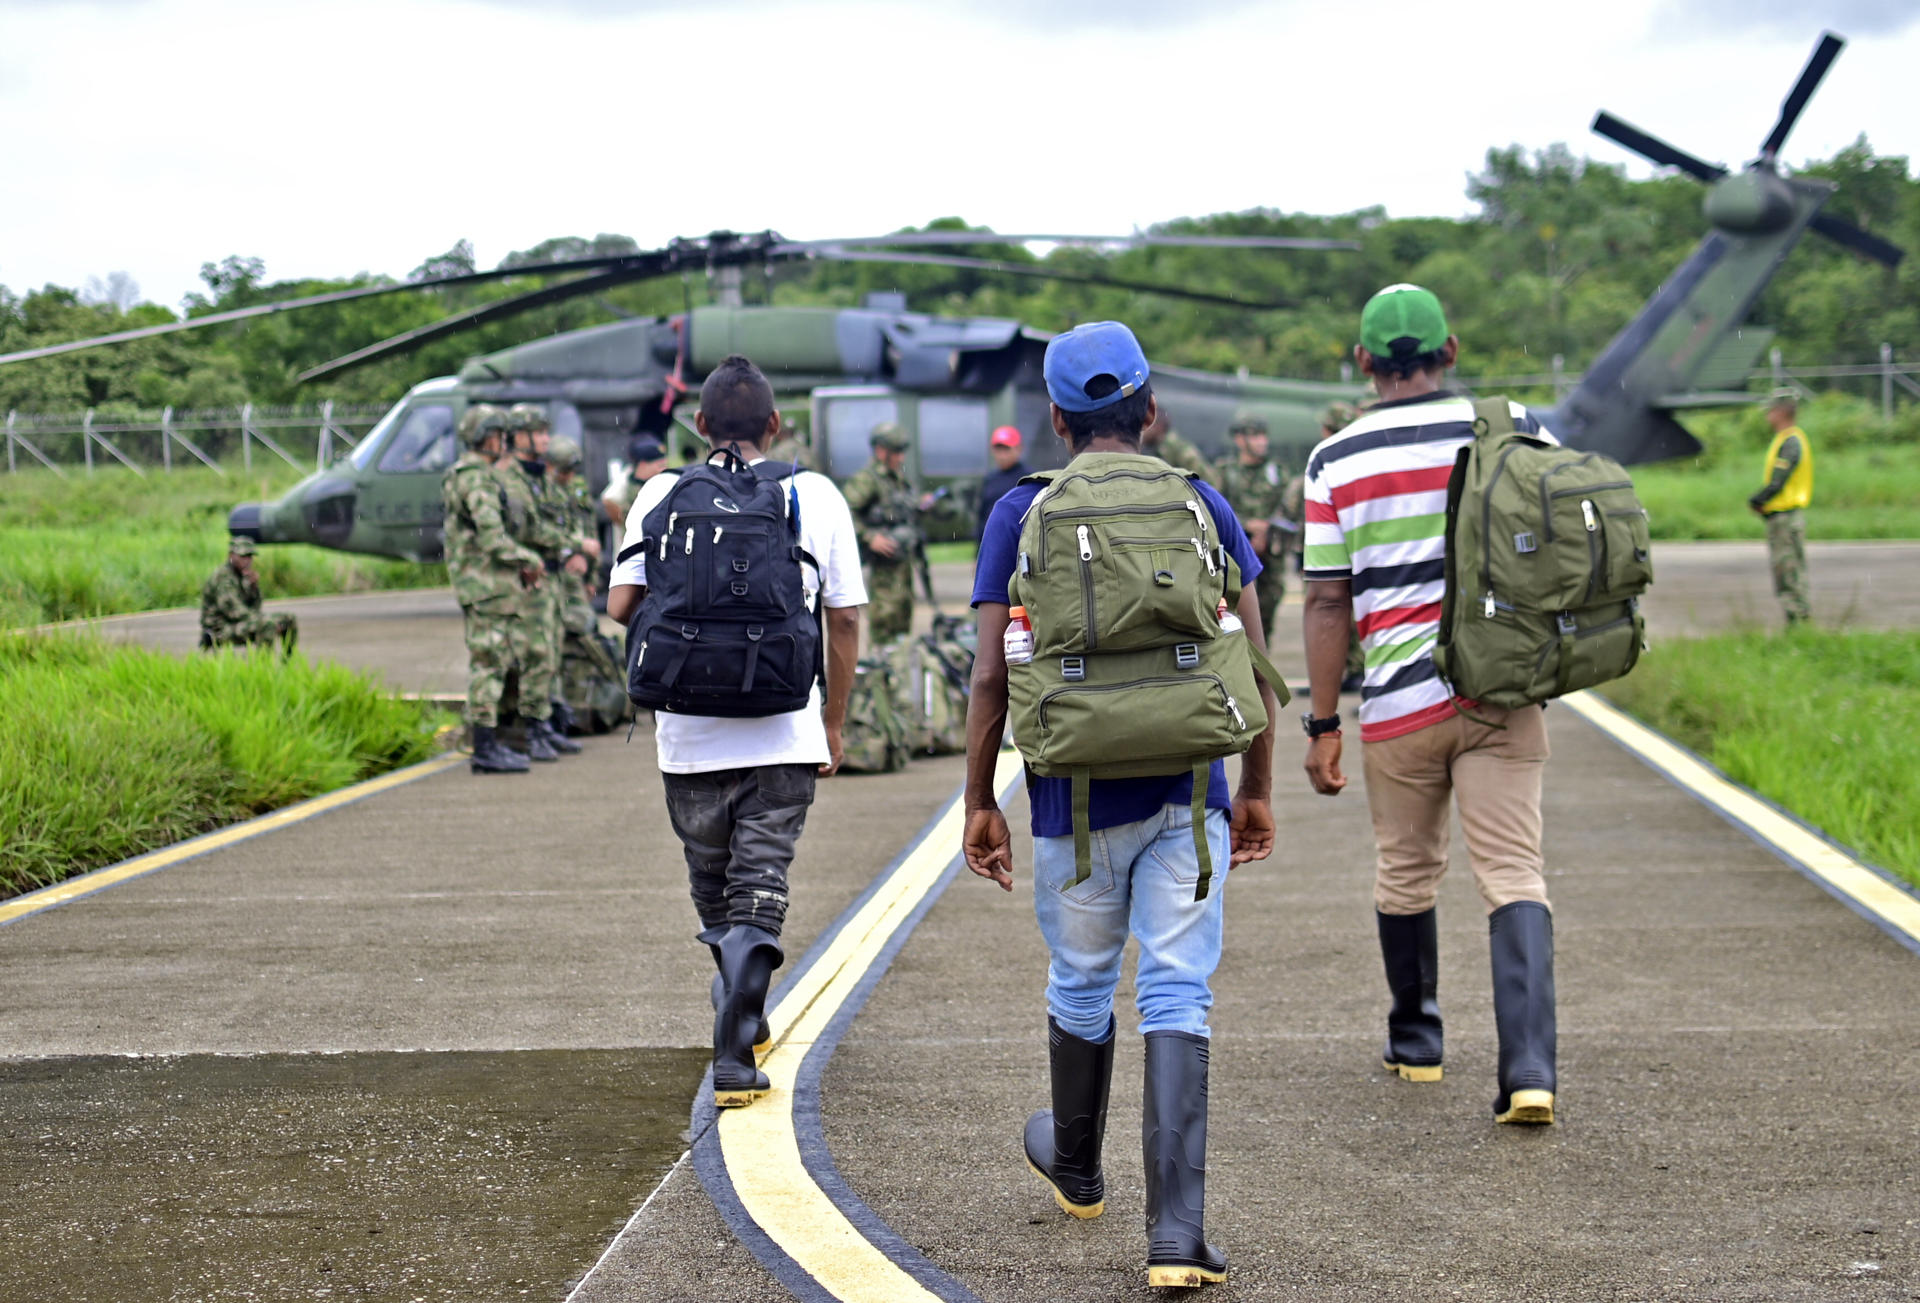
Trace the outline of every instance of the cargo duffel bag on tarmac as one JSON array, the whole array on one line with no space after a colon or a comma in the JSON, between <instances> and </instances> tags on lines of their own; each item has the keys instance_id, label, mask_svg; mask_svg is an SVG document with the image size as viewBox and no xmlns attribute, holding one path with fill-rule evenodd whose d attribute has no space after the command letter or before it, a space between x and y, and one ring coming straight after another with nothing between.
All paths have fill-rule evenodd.
<instances>
[{"instance_id":1,"label":"cargo duffel bag on tarmac","mask_svg":"<svg viewBox=\"0 0 1920 1303\"><path fill-rule=\"evenodd\" d=\"M891 659L884 655L872 655L858 660L842 732L843 756L841 771L853 773L889 773L906 768L912 748L910 723L897 709Z\"/></svg>"},{"instance_id":2,"label":"cargo duffel bag on tarmac","mask_svg":"<svg viewBox=\"0 0 1920 1303\"><path fill-rule=\"evenodd\" d=\"M1190 474L1141 453L1094 453L1077 456L1066 469L1025 478L1044 485L1023 519L1017 567L1009 585L1011 604L1025 607L1035 640L1031 662L1008 665L1009 706L1015 740L1030 773L1071 778L1077 882L1090 874L1089 782L1093 780L1193 773L1193 829L1199 867L1196 900L1207 897L1213 868L1205 833L1205 801L1212 761L1245 751L1269 723L1255 676L1267 679L1281 705L1290 698L1280 677L1231 616L1224 625L1217 611L1222 601L1232 613L1242 588L1240 575Z\"/></svg>"},{"instance_id":3,"label":"cargo duffel bag on tarmac","mask_svg":"<svg viewBox=\"0 0 1920 1303\"><path fill-rule=\"evenodd\" d=\"M1503 709L1518 708L1624 676L1633 668L1644 646L1645 626L1637 601L1652 582L1649 522L1626 471L1610 457L1560 446L1516 430L1506 397L1475 400L1474 442L1461 449L1448 486L1444 601L1433 661L1457 697Z\"/></svg>"}]
</instances>

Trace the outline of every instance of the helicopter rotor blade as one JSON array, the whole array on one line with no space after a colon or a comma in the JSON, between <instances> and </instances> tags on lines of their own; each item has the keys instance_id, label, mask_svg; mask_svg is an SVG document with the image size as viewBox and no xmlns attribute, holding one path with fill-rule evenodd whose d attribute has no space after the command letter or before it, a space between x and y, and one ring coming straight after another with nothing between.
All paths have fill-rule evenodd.
<instances>
[{"instance_id":1,"label":"helicopter rotor blade","mask_svg":"<svg viewBox=\"0 0 1920 1303\"><path fill-rule=\"evenodd\" d=\"M329 292L246 307L0 355L0 365L192 330L308 308L440 287L475 284L522 275L535 275L611 265L631 261L635 255L618 255L539 264Z\"/></svg>"},{"instance_id":2,"label":"helicopter rotor blade","mask_svg":"<svg viewBox=\"0 0 1920 1303\"><path fill-rule=\"evenodd\" d=\"M1822 214L1814 217L1810 224L1812 229L1846 247L1892 267L1897 266L1904 257L1904 250L1842 219Z\"/></svg>"},{"instance_id":3,"label":"helicopter rotor blade","mask_svg":"<svg viewBox=\"0 0 1920 1303\"><path fill-rule=\"evenodd\" d=\"M1800 77L1783 103L1778 120L1761 147L1762 157L1770 159L1777 155L1787 136L1832 63L1845 44L1844 40L1829 30L1823 34Z\"/></svg>"},{"instance_id":4,"label":"helicopter rotor blade","mask_svg":"<svg viewBox=\"0 0 1920 1303\"><path fill-rule=\"evenodd\" d=\"M1136 247L1205 247L1287 250L1327 250L1354 251L1360 248L1358 241L1316 238L1268 236L1231 236L1139 235L1105 236L1058 234L1003 234L995 232L933 231L884 235L787 242L808 247L934 246L1042 243Z\"/></svg>"},{"instance_id":5,"label":"helicopter rotor blade","mask_svg":"<svg viewBox=\"0 0 1920 1303\"><path fill-rule=\"evenodd\" d=\"M1660 165L1675 167L1709 184L1727 175L1726 167L1707 163L1601 110L1590 126L1594 132Z\"/></svg>"},{"instance_id":6,"label":"helicopter rotor blade","mask_svg":"<svg viewBox=\"0 0 1920 1303\"><path fill-rule=\"evenodd\" d=\"M892 253L874 250L842 251L814 249L811 255L822 259L838 261L940 266L1121 289L1249 310L1269 310L1296 307L1295 303L1243 299L1171 286L1131 281L1110 277L1068 272L1038 264L1026 264L934 254Z\"/></svg>"},{"instance_id":7,"label":"helicopter rotor blade","mask_svg":"<svg viewBox=\"0 0 1920 1303\"><path fill-rule=\"evenodd\" d=\"M657 275L661 269L643 257L626 256L621 261L643 265L619 267L487 304L393 336L304 371L296 378L298 383L306 383L391 356L412 352L441 338L557 302L598 293L628 283Z\"/></svg>"}]
</instances>

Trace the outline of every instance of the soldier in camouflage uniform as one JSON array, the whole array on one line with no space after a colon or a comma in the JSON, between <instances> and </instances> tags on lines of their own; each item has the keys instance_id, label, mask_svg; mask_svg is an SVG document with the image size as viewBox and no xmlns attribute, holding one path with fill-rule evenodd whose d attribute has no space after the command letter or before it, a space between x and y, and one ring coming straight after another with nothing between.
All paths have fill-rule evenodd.
<instances>
[{"instance_id":1,"label":"soldier in camouflage uniform","mask_svg":"<svg viewBox=\"0 0 1920 1303\"><path fill-rule=\"evenodd\" d=\"M291 652L297 640L297 624L292 614L264 612L255 566L256 544L248 537L232 537L227 560L203 587L200 613L201 649L229 646L247 646L279 640L281 652Z\"/></svg>"},{"instance_id":2,"label":"soldier in camouflage uniform","mask_svg":"<svg viewBox=\"0 0 1920 1303\"><path fill-rule=\"evenodd\" d=\"M1749 507L1764 519L1774 592L1780 602L1789 628L1811 621L1811 612L1805 553L1805 511L1811 502L1813 487L1813 455L1807 435L1797 423L1797 395L1791 390L1776 391L1767 404L1766 417L1774 433L1765 461L1768 478L1763 487L1749 498Z\"/></svg>"},{"instance_id":3,"label":"soldier in camouflage uniform","mask_svg":"<svg viewBox=\"0 0 1920 1303\"><path fill-rule=\"evenodd\" d=\"M525 606L524 653L520 666L518 711L527 726L529 758L536 761L556 760L561 753L577 753L582 747L559 731L553 721L561 654L561 575L583 576L589 566L577 535L560 523L557 498L549 485L543 458L551 438L546 416L540 408L521 403L508 412L510 451L495 464L507 495L507 527L516 540L541 555L548 580Z\"/></svg>"},{"instance_id":4,"label":"soldier in camouflage uniform","mask_svg":"<svg viewBox=\"0 0 1920 1303\"><path fill-rule=\"evenodd\" d=\"M778 440L766 450L765 456L767 460L792 464L802 469L817 470L813 454L807 442L800 438L796 425L791 418L783 418Z\"/></svg>"},{"instance_id":5,"label":"soldier in camouflage uniform","mask_svg":"<svg viewBox=\"0 0 1920 1303\"><path fill-rule=\"evenodd\" d=\"M495 733L507 676L516 668L524 623L520 612L544 578L544 563L538 554L516 542L506 528L506 493L492 463L505 445L506 418L497 408L476 404L462 415L457 432L464 451L443 477L445 556L455 593L463 612L470 667L465 715L472 734L472 768L475 773L527 771L529 757L502 744Z\"/></svg>"},{"instance_id":6,"label":"soldier in camouflage uniform","mask_svg":"<svg viewBox=\"0 0 1920 1303\"><path fill-rule=\"evenodd\" d=\"M560 685L562 702L571 718L556 726L584 731L595 726L596 707L608 715L598 726L607 728L627 711L624 671L606 641L599 634L597 617L591 603L592 589L589 579L563 573L556 575L562 630ZM583 460L579 446L571 438L553 437L546 456L554 498L564 510L559 523L579 536L590 538L596 524L593 505L578 473Z\"/></svg>"},{"instance_id":7,"label":"soldier in camouflage uniform","mask_svg":"<svg viewBox=\"0 0 1920 1303\"><path fill-rule=\"evenodd\" d=\"M1160 404L1153 423L1141 432L1141 452L1155 456L1177 468L1189 470L1218 489L1219 483L1216 471L1191 443L1171 428L1170 417L1165 404Z\"/></svg>"},{"instance_id":8,"label":"soldier in camouflage uniform","mask_svg":"<svg viewBox=\"0 0 1920 1303\"><path fill-rule=\"evenodd\" d=\"M843 486L842 493L852 513L858 534L869 599L867 610L871 645L877 645L911 630L914 599L913 581L915 556L924 545L919 526L919 507L904 472L908 440L900 426L888 421L876 427L869 436L874 459Z\"/></svg>"},{"instance_id":9,"label":"soldier in camouflage uniform","mask_svg":"<svg viewBox=\"0 0 1920 1303\"><path fill-rule=\"evenodd\" d=\"M1245 529L1255 553L1265 566L1255 583L1263 630L1270 632L1285 589L1285 559L1294 535L1288 528L1292 521L1281 509L1288 479L1284 470L1269 457L1269 432L1265 419L1245 410L1236 414L1229 428L1238 457L1219 468L1219 488Z\"/></svg>"}]
</instances>

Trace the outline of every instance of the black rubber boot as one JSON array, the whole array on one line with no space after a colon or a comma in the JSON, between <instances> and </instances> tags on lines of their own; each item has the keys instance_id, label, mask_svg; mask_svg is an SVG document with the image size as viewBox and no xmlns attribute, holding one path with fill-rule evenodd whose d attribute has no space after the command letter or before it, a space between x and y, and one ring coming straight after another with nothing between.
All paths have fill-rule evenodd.
<instances>
[{"instance_id":1,"label":"black rubber boot","mask_svg":"<svg viewBox=\"0 0 1920 1303\"><path fill-rule=\"evenodd\" d=\"M550 744L548 727L545 720L529 719L524 720L526 755L531 761L545 763L559 760L559 752Z\"/></svg>"},{"instance_id":2,"label":"black rubber boot","mask_svg":"<svg viewBox=\"0 0 1920 1303\"><path fill-rule=\"evenodd\" d=\"M696 939L707 945L718 970L723 968L722 953L719 943L729 928L723 924L703 930ZM763 1014L757 1028L753 1048L756 1056L763 1054L771 1047L770 1027ZM716 971L711 986L711 1002L716 1015L720 1010L725 1000L725 977L723 971Z\"/></svg>"},{"instance_id":3,"label":"black rubber boot","mask_svg":"<svg viewBox=\"0 0 1920 1303\"><path fill-rule=\"evenodd\" d=\"M558 697L550 699L550 721L555 731L563 737L567 736L575 729L576 719L568 703Z\"/></svg>"},{"instance_id":4,"label":"black rubber boot","mask_svg":"<svg viewBox=\"0 0 1920 1303\"><path fill-rule=\"evenodd\" d=\"M475 773L509 773L529 771L529 758L523 753L513 750L500 741L493 727L475 725L472 729L472 751L471 770Z\"/></svg>"},{"instance_id":5,"label":"black rubber boot","mask_svg":"<svg viewBox=\"0 0 1920 1303\"><path fill-rule=\"evenodd\" d=\"M1409 1081L1434 1082L1442 1080L1442 1022L1437 997L1438 967L1436 909L1412 915L1392 915L1377 911L1378 933L1392 1005L1388 1017L1388 1036L1383 1056L1384 1066Z\"/></svg>"},{"instance_id":6,"label":"black rubber boot","mask_svg":"<svg viewBox=\"0 0 1920 1303\"><path fill-rule=\"evenodd\" d=\"M1554 1120L1557 1044L1552 915L1547 906L1531 901L1517 901L1497 909L1489 919L1494 1008L1499 1047L1499 1093L1494 1106L1495 1120L1500 1123L1551 1124Z\"/></svg>"},{"instance_id":7,"label":"black rubber boot","mask_svg":"<svg viewBox=\"0 0 1920 1303\"><path fill-rule=\"evenodd\" d=\"M1149 1287L1191 1287L1226 1279L1227 1255L1204 1238L1205 1167L1209 1052L1209 1040L1191 1033L1164 1031L1145 1034L1145 1092L1143 1118Z\"/></svg>"},{"instance_id":8,"label":"black rubber boot","mask_svg":"<svg viewBox=\"0 0 1920 1303\"><path fill-rule=\"evenodd\" d=\"M1104 1178L1101 1165L1101 1151L1106 1124L1116 1028L1111 1019L1104 1042L1090 1042L1065 1032L1049 1017L1049 1053L1052 1108L1033 1113L1025 1127L1024 1146L1029 1168L1052 1187L1057 1204L1069 1215L1086 1220L1099 1216L1104 1210Z\"/></svg>"},{"instance_id":9,"label":"black rubber boot","mask_svg":"<svg viewBox=\"0 0 1920 1303\"><path fill-rule=\"evenodd\" d=\"M543 742L557 754L580 754L583 749L582 744L567 737L555 728L552 719L529 721L528 729L530 745L535 732Z\"/></svg>"},{"instance_id":10,"label":"black rubber boot","mask_svg":"<svg viewBox=\"0 0 1920 1303\"><path fill-rule=\"evenodd\" d=\"M756 1067L753 1051L754 1039L761 1024L772 974L785 959L776 935L748 924L734 924L720 941L720 974L724 983L723 999L715 1020L713 1075L714 1103L717 1109L747 1105L771 1088L768 1077Z\"/></svg>"}]
</instances>

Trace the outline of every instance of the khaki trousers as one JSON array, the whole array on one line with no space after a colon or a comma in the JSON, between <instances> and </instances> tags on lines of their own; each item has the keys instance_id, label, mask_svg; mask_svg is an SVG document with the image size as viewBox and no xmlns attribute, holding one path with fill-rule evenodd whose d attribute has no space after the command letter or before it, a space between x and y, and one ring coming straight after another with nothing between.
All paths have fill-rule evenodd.
<instances>
[{"instance_id":1,"label":"khaki trousers","mask_svg":"<svg viewBox=\"0 0 1920 1303\"><path fill-rule=\"evenodd\" d=\"M1489 913L1514 901L1529 900L1548 905L1542 874L1542 775L1549 748L1542 707L1535 705L1512 711L1476 708L1474 713L1505 728L1493 728L1457 714L1441 722L1395 738L1363 744L1364 774L1378 851L1375 898L1378 911L1393 915L1419 914L1435 906L1439 882L1447 869L1450 836L1449 796L1456 800L1477 887Z\"/></svg>"}]
</instances>

